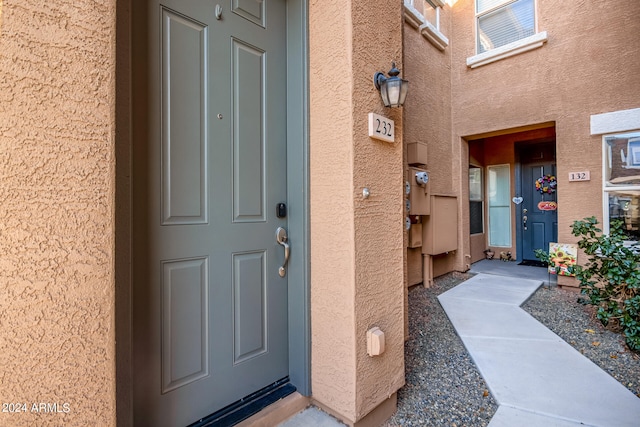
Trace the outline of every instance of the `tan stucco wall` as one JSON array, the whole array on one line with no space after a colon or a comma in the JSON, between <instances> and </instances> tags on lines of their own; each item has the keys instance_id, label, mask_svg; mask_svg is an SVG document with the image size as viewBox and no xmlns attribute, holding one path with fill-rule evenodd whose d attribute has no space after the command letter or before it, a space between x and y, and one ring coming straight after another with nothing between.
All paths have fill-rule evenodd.
<instances>
[{"instance_id":1,"label":"tan stucco wall","mask_svg":"<svg viewBox=\"0 0 640 427\"><path fill-rule=\"evenodd\" d=\"M406 67L412 81L420 81L413 87L405 112L406 141L427 138L432 189L440 186L441 175L438 169L452 164L450 190L461 197L460 210L460 249L451 260L434 258L434 275L446 270L465 268L471 254L468 226L468 149L467 140L504 133L507 129L514 132L542 126L555 125L557 145L557 161L559 217L559 241L574 241L569 226L574 220L593 215L602 218L601 181L601 137L590 136L589 121L592 114L639 107L640 74L635 71L640 67L640 44L635 36L640 30L640 3L634 0L624 0L612 8L600 3L586 6L582 3L556 0L537 0L538 31L548 31L548 42L541 48L474 69L466 67L466 59L475 54L475 0L458 0L443 8L441 27L451 43L443 52L438 51L409 26L405 26L404 46ZM568 172L585 170L591 171L591 182L568 183ZM446 135L448 116L450 120L449 146L436 141ZM474 247L474 259L479 255Z\"/></svg>"},{"instance_id":2,"label":"tan stucco wall","mask_svg":"<svg viewBox=\"0 0 640 427\"><path fill-rule=\"evenodd\" d=\"M426 166L430 176L430 191L435 194L459 195L461 190L460 185L465 184L459 175L461 154L456 145L452 145L452 116L451 47L440 50L421 34L419 30L405 22L403 39L406 76L410 83L410 94L405 105L404 117L405 143L420 142L428 145L428 162ZM464 270L465 254L463 234L458 233L458 251L433 257L433 275L437 276L452 270ZM440 32L451 41L452 25L451 17L452 8L445 4L440 13ZM459 218L462 222L461 209L465 206L459 198ZM423 221L429 220L424 216Z\"/></svg>"},{"instance_id":3,"label":"tan stucco wall","mask_svg":"<svg viewBox=\"0 0 640 427\"><path fill-rule=\"evenodd\" d=\"M451 79L450 75L451 59L451 49L439 50L434 46L416 29L405 23L403 36L405 65L405 76L410 82L410 93L405 104L404 112L405 144L419 142L428 144L428 161L427 168L430 174L430 188L433 193L448 194L455 192L455 181L452 176L453 158L451 140ZM451 34L451 8L445 5L441 14L441 32L446 35Z\"/></svg>"},{"instance_id":4,"label":"tan stucco wall","mask_svg":"<svg viewBox=\"0 0 640 427\"><path fill-rule=\"evenodd\" d=\"M599 3L586 7L582 3L547 0L538 0L538 30L548 32L549 40L542 48L472 70L466 67L465 59L474 54L473 0L459 0L454 7L454 65L453 69L454 89L454 131L457 137L545 122L556 122L558 193L558 240L566 242L576 241L571 235L569 226L574 220L593 215L602 218L601 185L601 138L589 136L589 115L639 106L640 74L634 71L640 66L639 45L637 37L632 36L640 30L640 3L633 0L626 0L611 8ZM591 171L591 181L587 183L568 183L568 172L584 170Z\"/></svg>"},{"instance_id":5,"label":"tan stucco wall","mask_svg":"<svg viewBox=\"0 0 640 427\"><path fill-rule=\"evenodd\" d=\"M403 249L403 225L402 120L401 111L384 108L371 80L376 71L388 71L393 59L402 70L401 7L399 2L388 0L376 3L376 8L363 1L332 0L310 2L310 164L312 377L312 398L347 422L357 422L404 384ZM396 143L376 142L367 136L367 115L370 111L395 119ZM386 333L386 352L374 359L367 355L366 330L376 325ZM364 186L371 190L371 198L363 199L362 193Z\"/></svg>"},{"instance_id":6,"label":"tan stucco wall","mask_svg":"<svg viewBox=\"0 0 640 427\"><path fill-rule=\"evenodd\" d=\"M546 122L556 122L558 193L558 239L567 242L575 241L569 227L573 220L592 215L602 218L601 138L590 136L590 115L599 113L639 107L640 75L636 70L640 67L640 44L636 35L640 32L640 4L635 0L624 0L616 3L615 9L603 3L588 4L555 0L537 0L538 31L548 31L548 42L541 48L474 69L466 67L466 58L475 54L474 0L460 0L453 6L453 58L452 62L454 142L461 137ZM585 170L591 171L591 181L587 183L568 183L568 172Z\"/></svg>"},{"instance_id":7,"label":"tan stucco wall","mask_svg":"<svg viewBox=\"0 0 640 427\"><path fill-rule=\"evenodd\" d=\"M0 403L26 403L26 413L0 413L0 426L88 425L115 425L114 246L114 103L115 1L61 0L46 2L38 0L5 0L1 3L0 46L0 317ZM48 404L48 413L32 412L33 405Z\"/></svg>"}]
</instances>

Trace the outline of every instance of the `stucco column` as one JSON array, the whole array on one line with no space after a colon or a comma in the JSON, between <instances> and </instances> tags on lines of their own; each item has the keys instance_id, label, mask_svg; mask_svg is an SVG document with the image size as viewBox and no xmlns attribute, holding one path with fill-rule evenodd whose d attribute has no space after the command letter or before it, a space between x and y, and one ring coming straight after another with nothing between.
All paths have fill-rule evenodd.
<instances>
[{"instance_id":1,"label":"stucco column","mask_svg":"<svg viewBox=\"0 0 640 427\"><path fill-rule=\"evenodd\" d=\"M13 404L0 413L0 426L89 425L112 426L116 424L115 408L114 253L115 7L116 0L95 1L83 0L1 0L0 5L0 378L0 403Z\"/></svg>"},{"instance_id":2,"label":"stucco column","mask_svg":"<svg viewBox=\"0 0 640 427\"><path fill-rule=\"evenodd\" d=\"M371 80L376 71L388 71L394 60L402 70L402 37L401 2L389 0L374 3L363 1L335 0L310 2L310 165L312 364L312 396L315 402L350 424L366 421L366 416L376 408L394 403L395 391L404 384L403 246L404 208L402 153L402 110L385 108ZM368 112L381 114L395 121L395 143L387 143L368 138ZM366 331L376 325L385 333L386 349L382 356L370 357L367 353ZM370 198L363 198L364 187L370 190Z\"/></svg>"}]
</instances>

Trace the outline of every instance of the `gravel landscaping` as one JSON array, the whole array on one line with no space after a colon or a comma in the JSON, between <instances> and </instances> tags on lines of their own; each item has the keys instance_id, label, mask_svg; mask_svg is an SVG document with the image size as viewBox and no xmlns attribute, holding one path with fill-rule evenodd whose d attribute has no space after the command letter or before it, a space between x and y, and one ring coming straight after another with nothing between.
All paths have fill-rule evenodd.
<instances>
[{"instance_id":1,"label":"gravel landscaping","mask_svg":"<svg viewBox=\"0 0 640 427\"><path fill-rule=\"evenodd\" d=\"M437 278L431 288L416 286L409 289L409 338L405 344L405 386L398 391L398 412L384 425L388 427L395 426L467 426L471 427L487 425L497 409L497 404L489 392L486 384L478 372L461 341L437 300L437 296L459 284L468 276L454 273Z\"/></svg>"},{"instance_id":2,"label":"gravel landscaping","mask_svg":"<svg viewBox=\"0 0 640 427\"><path fill-rule=\"evenodd\" d=\"M406 385L398 392L398 411L384 427L411 426L486 427L497 409L497 405L438 301L437 296L454 287L470 276L463 274L453 273L435 279L432 288L417 286L409 289L409 338L405 344ZM542 287L522 306L525 310L640 397L640 355L629 351L620 335L603 327L595 317L593 308L577 303L580 293L551 287Z\"/></svg>"},{"instance_id":3,"label":"gravel landscaping","mask_svg":"<svg viewBox=\"0 0 640 427\"><path fill-rule=\"evenodd\" d=\"M556 287L541 287L522 307L526 311L613 377L635 394L640 397L640 354L631 351L626 347L622 334L604 327L595 315L595 307L581 304L577 301L582 295L577 291L563 290Z\"/></svg>"}]
</instances>

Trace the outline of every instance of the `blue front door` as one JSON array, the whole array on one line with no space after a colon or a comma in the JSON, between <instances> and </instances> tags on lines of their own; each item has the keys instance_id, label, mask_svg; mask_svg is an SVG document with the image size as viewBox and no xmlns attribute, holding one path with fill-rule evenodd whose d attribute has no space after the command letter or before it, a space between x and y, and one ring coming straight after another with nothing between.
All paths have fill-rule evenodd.
<instances>
[{"instance_id":1,"label":"blue front door","mask_svg":"<svg viewBox=\"0 0 640 427\"><path fill-rule=\"evenodd\" d=\"M534 251L538 249L548 250L550 242L557 242L557 188L553 181L556 174L556 167L555 162L523 163L521 177L522 201L517 208L521 210L518 216L521 220L519 222L520 234L522 241L522 253L518 258L525 260L536 260Z\"/></svg>"}]
</instances>

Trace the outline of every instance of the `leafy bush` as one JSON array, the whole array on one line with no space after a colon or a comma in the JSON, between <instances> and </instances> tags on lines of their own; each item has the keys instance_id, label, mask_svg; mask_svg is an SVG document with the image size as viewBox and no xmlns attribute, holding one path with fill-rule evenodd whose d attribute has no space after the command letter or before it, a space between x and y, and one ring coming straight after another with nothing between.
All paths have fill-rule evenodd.
<instances>
[{"instance_id":1,"label":"leafy bush","mask_svg":"<svg viewBox=\"0 0 640 427\"><path fill-rule=\"evenodd\" d=\"M606 326L610 324L620 326L630 349L640 353L640 247L636 244L625 244L625 235L622 221L612 221L609 234L605 236L597 226L598 222L594 216L580 221L575 221L572 226L572 234L580 239L577 244L588 256L588 263L584 266L577 265L568 270L575 274L580 283L581 293L588 298L582 302L598 307L596 316ZM536 256L543 261L549 263L548 253L537 249Z\"/></svg>"}]
</instances>

